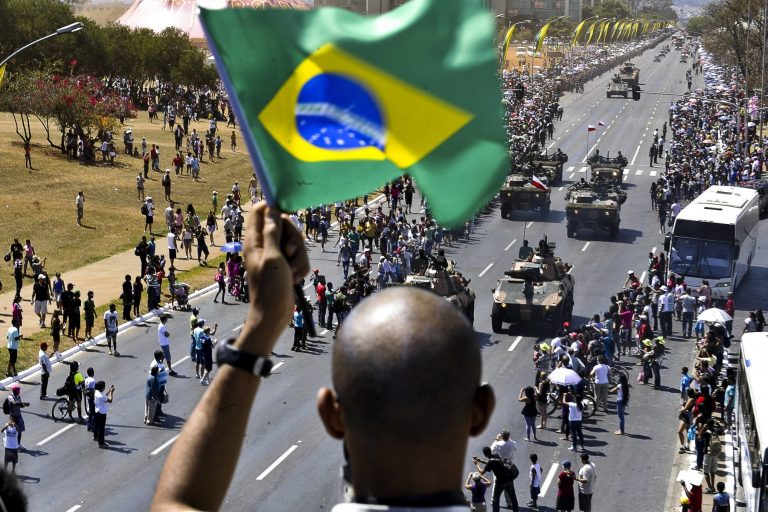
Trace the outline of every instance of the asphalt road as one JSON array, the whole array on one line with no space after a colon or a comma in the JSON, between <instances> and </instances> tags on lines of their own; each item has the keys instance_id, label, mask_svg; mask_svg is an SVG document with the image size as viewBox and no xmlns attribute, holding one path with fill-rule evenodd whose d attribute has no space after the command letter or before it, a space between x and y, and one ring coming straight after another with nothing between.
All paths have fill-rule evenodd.
<instances>
[{"instance_id":1,"label":"asphalt road","mask_svg":"<svg viewBox=\"0 0 768 512\"><path fill-rule=\"evenodd\" d=\"M594 143L602 154L621 152L631 161L626 178L628 198L622 209L621 233L612 241L603 233L581 232L577 238L566 238L562 187L552 190L552 210L546 219L516 213L512 220L501 219L497 208L479 218L470 239L447 251L478 294L475 326L483 353L484 377L497 391L497 409L486 434L470 441L466 469L473 470L469 456L478 455L500 429L508 427L519 444L516 460L524 472L530 452L538 453L545 477L541 510L553 510L556 483L549 485L557 463L569 457L578 468L577 457L552 429L539 433L540 443L527 444L517 396L521 387L532 383L531 349L537 338L490 332L491 289L503 271L511 266L524 236L534 244L544 234L557 244L556 254L575 265L576 291L574 322L605 310L608 296L620 288L630 267L641 273L646 267L648 251L663 246L655 215L650 209L648 189L659 168L647 166L651 132L666 120L669 98L644 94L639 102L604 98L608 74L588 84L586 94L564 96L565 116L558 126L550 149L562 148L570 157L564 176L567 184L586 176L583 160ZM142 424L145 377L156 343L156 321L119 335L121 358L110 358L102 346L77 357L82 369L94 366L97 378L116 385L115 401L107 418L109 449L98 449L83 425L54 422L49 416L52 403L38 401L39 373L23 384L22 395L33 405L24 412L27 428L23 441L28 451L21 454L18 470L30 499L30 510L72 512L79 509L116 512L146 510L165 457L190 411L205 390L194 377L194 368L188 359L174 365L180 376L169 381L168 421L163 429ZM330 382L330 333L324 333L305 354L290 352L292 335L287 329L276 348L274 375L263 384L253 410L242 457L224 508L228 510L324 510L340 500L341 443L326 437L315 411L315 390ZM585 445L597 467L598 476L593 507L596 512L622 510L631 502L647 510L662 510L676 445L677 368L691 361L690 342L672 338L661 390L634 385L627 420L628 437L613 436L617 418L599 413L584 424ZM678 52L672 52L660 63L652 63L653 49L635 60L647 91L683 93L685 65L677 63ZM212 304L212 294L193 301L202 308L202 317L219 323L218 339L235 334L245 315L245 305ZM168 323L175 360L188 355L188 313L177 313ZM309 244L312 264L333 281L341 281L341 268L336 266L336 255ZM49 389L61 386L68 370L65 365L56 364ZM523 476L517 483L520 504L527 502L527 482ZM587 139L587 124L607 124ZM764 276L765 251L759 253L755 264Z\"/></svg>"}]
</instances>

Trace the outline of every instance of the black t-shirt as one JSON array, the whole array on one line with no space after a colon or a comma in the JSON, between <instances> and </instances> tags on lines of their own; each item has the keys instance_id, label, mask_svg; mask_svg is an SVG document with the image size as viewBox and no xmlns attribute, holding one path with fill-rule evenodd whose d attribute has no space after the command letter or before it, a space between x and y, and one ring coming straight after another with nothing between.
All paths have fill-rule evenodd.
<instances>
[{"instance_id":1,"label":"black t-shirt","mask_svg":"<svg viewBox=\"0 0 768 512\"><path fill-rule=\"evenodd\" d=\"M23 246L19 243L12 243L10 247L10 250L12 257L13 260L20 259L22 259L23 250Z\"/></svg>"},{"instance_id":2,"label":"black t-shirt","mask_svg":"<svg viewBox=\"0 0 768 512\"><path fill-rule=\"evenodd\" d=\"M488 461L485 467L487 472L492 472L496 478L500 482L507 482L511 480L511 476L500 459L496 457L491 457Z\"/></svg>"},{"instance_id":3,"label":"black t-shirt","mask_svg":"<svg viewBox=\"0 0 768 512\"><path fill-rule=\"evenodd\" d=\"M44 283L37 283L37 282L33 285L33 289L35 300L45 301L49 300L49 291L48 286Z\"/></svg>"}]
</instances>

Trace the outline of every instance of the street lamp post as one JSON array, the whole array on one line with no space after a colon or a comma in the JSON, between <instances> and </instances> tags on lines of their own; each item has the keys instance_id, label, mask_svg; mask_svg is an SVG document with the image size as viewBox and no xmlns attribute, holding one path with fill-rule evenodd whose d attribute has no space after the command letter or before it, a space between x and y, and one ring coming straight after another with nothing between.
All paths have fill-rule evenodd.
<instances>
[{"instance_id":1,"label":"street lamp post","mask_svg":"<svg viewBox=\"0 0 768 512\"><path fill-rule=\"evenodd\" d=\"M505 69L506 54L508 49L505 45L506 41L502 41L502 50L500 58L500 68ZM530 19L526 20L514 23L508 27L506 31L504 32L505 36L518 25L531 23Z\"/></svg>"},{"instance_id":2,"label":"street lamp post","mask_svg":"<svg viewBox=\"0 0 768 512\"><path fill-rule=\"evenodd\" d=\"M76 22L59 28L54 32L38 39L14 51L0 62L0 68L4 65L18 54L31 47L48 39L64 34L73 33L83 29L84 26L82 22Z\"/></svg>"}]
</instances>

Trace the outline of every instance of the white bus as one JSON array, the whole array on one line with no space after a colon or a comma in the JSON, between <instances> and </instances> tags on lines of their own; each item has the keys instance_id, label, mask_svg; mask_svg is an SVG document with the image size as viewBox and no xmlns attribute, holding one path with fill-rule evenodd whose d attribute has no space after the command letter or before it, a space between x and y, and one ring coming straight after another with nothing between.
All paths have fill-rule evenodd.
<instances>
[{"instance_id":1,"label":"white bus","mask_svg":"<svg viewBox=\"0 0 768 512\"><path fill-rule=\"evenodd\" d=\"M768 401L765 397L765 377L768 373L768 332L745 333L741 339L735 412L736 432L737 437L734 443L737 482L743 489L747 512L768 512Z\"/></svg>"},{"instance_id":2,"label":"white bus","mask_svg":"<svg viewBox=\"0 0 768 512\"><path fill-rule=\"evenodd\" d=\"M695 290L706 280L712 288L712 298L718 302L725 301L728 292L734 291L749 269L756 249L759 218L759 196L755 190L741 187L713 186L706 190L687 206L677 215L671 233L665 237L665 249L668 253L668 271L683 277L688 286Z\"/></svg>"}]
</instances>

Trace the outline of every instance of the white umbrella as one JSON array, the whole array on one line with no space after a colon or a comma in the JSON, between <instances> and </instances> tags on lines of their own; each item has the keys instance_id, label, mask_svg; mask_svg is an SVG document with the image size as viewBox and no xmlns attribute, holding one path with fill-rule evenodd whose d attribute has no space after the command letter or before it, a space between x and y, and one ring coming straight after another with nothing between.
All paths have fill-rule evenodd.
<instances>
[{"instance_id":1,"label":"white umbrella","mask_svg":"<svg viewBox=\"0 0 768 512\"><path fill-rule=\"evenodd\" d=\"M733 320L731 316L723 310L718 308L711 308L704 311L698 315L698 320L700 320L711 323L724 323Z\"/></svg>"},{"instance_id":2,"label":"white umbrella","mask_svg":"<svg viewBox=\"0 0 768 512\"><path fill-rule=\"evenodd\" d=\"M562 367L554 370L548 375L548 379L554 384L565 386L577 385L582 379L574 370Z\"/></svg>"}]
</instances>

